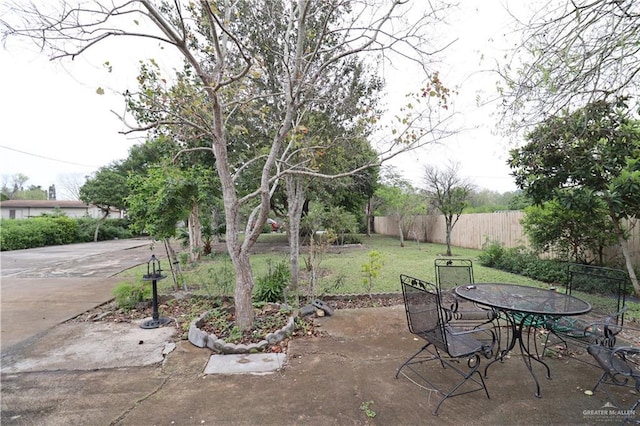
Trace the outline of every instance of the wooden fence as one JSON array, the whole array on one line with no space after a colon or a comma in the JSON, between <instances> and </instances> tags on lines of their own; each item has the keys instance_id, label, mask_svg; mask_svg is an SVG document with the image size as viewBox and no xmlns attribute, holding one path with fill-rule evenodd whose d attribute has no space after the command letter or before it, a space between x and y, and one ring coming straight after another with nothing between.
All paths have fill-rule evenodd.
<instances>
[{"instance_id":1,"label":"wooden fence","mask_svg":"<svg viewBox=\"0 0 640 426\"><path fill-rule=\"evenodd\" d=\"M486 241L497 242L506 247L529 246L529 242L520 222L524 215L523 211L503 211L505 212L466 214L461 215L454 227L451 236L451 246L476 249L481 249ZM446 244L446 229L443 215L424 215L422 216L415 216L405 228L405 238L409 240ZM375 217L374 222L374 232L379 234L399 237L398 223L393 217ZM629 241L629 248L634 265L640 264L640 227L634 226ZM620 263L622 256L619 246L606 249L606 258L611 260L615 263Z\"/></svg>"}]
</instances>

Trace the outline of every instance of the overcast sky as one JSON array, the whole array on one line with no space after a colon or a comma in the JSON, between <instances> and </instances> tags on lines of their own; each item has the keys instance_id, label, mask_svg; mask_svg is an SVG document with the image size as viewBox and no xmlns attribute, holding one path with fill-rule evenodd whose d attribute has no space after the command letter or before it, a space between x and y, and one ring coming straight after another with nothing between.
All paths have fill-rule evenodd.
<instances>
[{"instance_id":1,"label":"overcast sky","mask_svg":"<svg viewBox=\"0 0 640 426\"><path fill-rule=\"evenodd\" d=\"M123 100L115 91L124 91L128 86L134 90L138 59L157 57L152 46L145 48L145 58L137 56L137 51L127 55L127 43L109 46L73 61L51 62L29 45L10 40L6 49L0 48L0 67L2 74L0 81L2 131L0 139L0 173L5 183L12 174L21 173L30 178L26 185L38 185L45 189L55 183L60 199L65 177L89 175L100 167L125 158L131 146L142 141L137 136L125 136L118 133L126 128L111 111L123 112ZM444 166L451 160L459 162L461 175L468 178L479 187L501 192L516 190L506 162L509 148L505 140L494 133L494 120L488 115L496 110L493 105L483 108L476 107L474 100L479 90L488 96L494 88L496 77L477 71L490 66L489 58L500 53L494 47L500 45L509 20L500 0L483 0L471 5L458 16L443 40L458 38L442 74L443 79L459 83L456 107L469 130L446 142L445 146L431 147L399 157L392 163L419 186L425 165ZM403 93L400 82L412 80L406 69L388 77L390 92ZM110 74L102 65L106 59L115 67ZM103 96L96 93L98 86L107 90ZM485 55L485 61L481 64L480 56Z\"/></svg>"}]
</instances>

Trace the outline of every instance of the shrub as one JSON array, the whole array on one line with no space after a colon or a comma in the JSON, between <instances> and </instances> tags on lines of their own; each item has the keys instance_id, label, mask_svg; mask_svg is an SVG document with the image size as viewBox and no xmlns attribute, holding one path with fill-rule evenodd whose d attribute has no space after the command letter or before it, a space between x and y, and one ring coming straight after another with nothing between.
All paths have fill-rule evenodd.
<instances>
[{"instance_id":1,"label":"shrub","mask_svg":"<svg viewBox=\"0 0 640 426\"><path fill-rule=\"evenodd\" d=\"M93 239L95 228L95 219L89 217L77 218L78 227L76 233L76 242L89 242L93 241Z\"/></svg>"},{"instance_id":2,"label":"shrub","mask_svg":"<svg viewBox=\"0 0 640 426\"><path fill-rule=\"evenodd\" d=\"M482 252L478 257L480 263L484 266L490 267L525 276L544 282L553 283L562 283L566 282L566 263L558 260L550 260L540 259L536 253L527 250L523 247L505 248L499 243L495 242L486 242Z\"/></svg>"},{"instance_id":3,"label":"shrub","mask_svg":"<svg viewBox=\"0 0 640 426\"><path fill-rule=\"evenodd\" d=\"M259 302L279 302L283 300L284 296L284 290L290 281L290 272L288 263L284 260L280 261L272 269L272 263L270 259L268 262L268 272L265 276L257 278L254 295L254 301Z\"/></svg>"},{"instance_id":4,"label":"shrub","mask_svg":"<svg viewBox=\"0 0 640 426\"><path fill-rule=\"evenodd\" d=\"M379 251L373 250L368 252L368 257L367 262L361 265L362 281L366 288L368 294L371 298L375 279L377 279L384 264L384 257Z\"/></svg>"},{"instance_id":5,"label":"shrub","mask_svg":"<svg viewBox=\"0 0 640 426\"><path fill-rule=\"evenodd\" d=\"M29 219L9 220L2 220L0 227L2 231L0 235L0 246L2 250L13 250L73 243L77 233L77 225L74 219L63 216L44 216Z\"/></svg>"},{"instance_id":6,"label":"shrub","mask_svg":"<svg viewBox=\"0 0 640 426\"><path fill-rule=\"evenodd\" d=\"M101 226L99 230L98 239L99 241L103 241L117 239L122 239L131 238L133 235L129 228L129 224L128 220L124 219L107 219Z\"/></svg>"},{"instance_id":7,"label":"shrub","mask_svg":"<svg viewBox=\"0 0 640 426\"><path fill-rule=\"evenodd\" d=\"M20 226L20 221L15 221L3 220L0 232L0 246L3 251L23 249L33 247L39 247L44 246L44 240L41 234L33 227L29 228Z\"/></svg>"},{"instance_id":8,"label":"shrub","mask_svg":"<svg viewBox=\"0 0 640 426\"><path fill-rule=\"evenodd\" d=\"M483 265L489 267L493 267L497 269L502 269L498 266L502 264L505 253L505 249L500 243L496 242L486 241L483 246L483 250L478 256L479 262Z\"/></svg>"}]
</instances>

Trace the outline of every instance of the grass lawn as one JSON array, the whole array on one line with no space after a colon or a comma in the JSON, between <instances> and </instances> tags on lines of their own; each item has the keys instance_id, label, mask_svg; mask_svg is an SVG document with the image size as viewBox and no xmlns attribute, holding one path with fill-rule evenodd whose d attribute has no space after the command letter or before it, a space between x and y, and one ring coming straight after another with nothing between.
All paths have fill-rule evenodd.
<instances>
[{"instance_id":1,"label":"grass lawn","mask_svg":"<svg viewBox=\"0 0 640 426\"><path fill-rule=\"evenodd\" d=\"M362 236L362 245L334 248L322 255L320 266L322 274L317 293L322 294L367 294L368 288L361 271L362 265L369 261L369 252L374 251L381 253L384 263L377 277L373 279L372 293L389 292L400 292L399 274L405 274L429 281L435 281L434 259L444 256L447 247L441 244L421 243L406 240L405 247L400 247L399 239L378 235L370 237ZM184 275L188 286L204 293L232 295L234 271L227 253L217 253L193 265L186 265ZM482 266L477 260L480 250L452 247L453 257L472 259L475 282L501 282L549 288L549 284L518 275ZM271 250L251 256L254 278L262 277L278 262L288 263L288 252L284 250ZM575 292L575 295L592 304L594 311L615 312L615 300L601 296ZM285 233L262 234L257 244L283 248L288 245ZM640 303L628 302L627 319L640 319ZM126 277L142 276L146 271L146 265L126 271ZM305 265L306 249L300 253L301 285L305 282ZM159 290L167 292L174 286L171 278L159 282Z\"/></svg>"}]
</instances>

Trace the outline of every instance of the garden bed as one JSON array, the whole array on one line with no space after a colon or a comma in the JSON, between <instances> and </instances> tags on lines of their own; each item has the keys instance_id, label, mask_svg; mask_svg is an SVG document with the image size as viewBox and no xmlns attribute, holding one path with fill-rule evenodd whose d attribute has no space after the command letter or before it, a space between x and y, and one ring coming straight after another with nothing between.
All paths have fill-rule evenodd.
<instances>
[{"instance_id":1,"label":"garden bed","mask_svg":"<svg viewBox=\"0 0 640 426\"><path fill-rule=\"evenodd\" d=\"M160 317L170 318L180 332L179 338L188 339L191 326L196 321L202 320L197 328L207 335L214 335L216 340L221 340L229 344L249 346L259 344L263 341L267 341L268 345L252 346L254 350L274 352L286 352L288 341L293 338L316 336L322 336L323 332L315 320L315 314L304 318L295 317L295 327L290 328L290 322L295 312L268 304L256 309L253 329L241 334L234 328L233 303L230 297L208 297L178 292L171 295L160 297L158 309ZM72 321L94 321L131 322L151 317L153 312L151 301L140 304L135 308L130 310L120 309L111 301L75 317ZM327 296L320 298L335 310L374 307L391 306L403 303L401 293L384 293L382 294L364 295L360 294ZM284 335L282 339L267 339L268 334L276 334L280 336Z\"/></svg>"}]
</instances>

